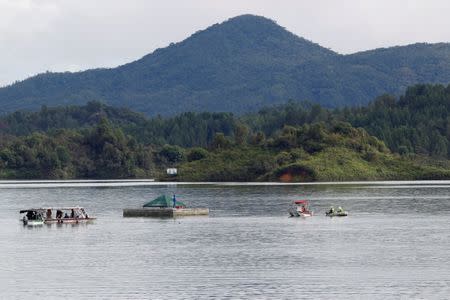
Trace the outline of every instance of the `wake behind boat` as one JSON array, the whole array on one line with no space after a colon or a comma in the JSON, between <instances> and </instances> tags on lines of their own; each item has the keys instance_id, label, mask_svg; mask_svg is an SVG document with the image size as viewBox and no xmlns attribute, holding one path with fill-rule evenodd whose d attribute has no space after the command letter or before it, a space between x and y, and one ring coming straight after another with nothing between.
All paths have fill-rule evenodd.
<instances>
[{"instance_id":1,"label":"wake behind boat","mask_svg":"<svg viewBox=\"0 0 450 300\"><path fill-rule=\"evenodd\" d=\"M60 223L66 223L77 224L81 222L89 222L95 220L95 218L89 216L83 207L65 207L63 208L41 208L21 210L20 213L25 214L22 219L23 224L29 226L33 226L45 224Z\"/></svg>"}]
</instances>

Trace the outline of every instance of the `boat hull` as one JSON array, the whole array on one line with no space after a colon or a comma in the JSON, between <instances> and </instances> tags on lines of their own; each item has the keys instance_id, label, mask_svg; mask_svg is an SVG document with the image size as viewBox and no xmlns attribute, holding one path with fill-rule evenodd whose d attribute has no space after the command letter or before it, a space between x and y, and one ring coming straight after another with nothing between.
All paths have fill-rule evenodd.
<instances>
[{"instance_id":1,"label":"boat hull","mask_svg":"<svg viewBox=\"0 0 450 300\"><path fill-rule=\"evenodd\" d=\"M95 220L95 218L62 218L60 219L47 219L44 221L46 225L47 224L54 224L52 223L60 224L64 223L68 224L72 224L85 223L91 222Z\"/></svg>"},{"instance_id":2,"label":"boat hull","mask_svg":"<svg viewBox=\"0 0 450 300\"><path fill-rule=\"evenodd\" d=\"M42 220L23 220L23 224L27 226L42 226L44 223L44 221Z\"/></svg>"},{"instance_id":3,"label":"boat hull","mask_svg":"<svg viewBox=\"0 0 450 300\"><path fill-rule=\"evenodd\" d=\"M294 209L290 209L289 212L290 216L293 217L301 217L305 218L313 216L313 213L311 212L299 212L298 210Z\"/></svg>"},{"instance_id":4,"label":"boat hull","mask_svg":"<svg viewBox=\"0 0 450 300\"><path fill-rule=\"evenodd\" d=\"M326 216L331 217L343 217L348 216L348 213L346 212L343 212L339 213L326 213Z\"/></svg>"}]
</instances>

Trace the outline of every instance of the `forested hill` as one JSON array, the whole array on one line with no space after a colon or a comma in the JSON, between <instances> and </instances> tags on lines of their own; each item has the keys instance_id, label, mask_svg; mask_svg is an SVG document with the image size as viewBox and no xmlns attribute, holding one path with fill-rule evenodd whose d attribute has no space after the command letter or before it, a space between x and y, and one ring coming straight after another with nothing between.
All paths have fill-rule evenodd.
<instances>
[{"instance_id":1,"label":"forested hill","mask_svg":"<svg viewBox=\"0 0 450 300\"><path fill-rule=\"evenodd\" d=\"M332 110L324 108L317 104L291 102L287 104L263 109L256 113L237 116L230 113L188 112L171 117L148 117L125 108L116 108L95 101L83 106L42 107L39 112L16 112L0 117L0 178L125 178L155 176L163 180L165 167L180 167L179 180L220 181L291 180L354 180L409 179L450 179L450 85L417 85L407 89L406 93L398 98L386 95L379 97L367 106Z\"/></svg>"},{"instance_id":2,"label":"forested hill","mask_svg":"<svg viewBox=\"0 0 450 300\"><path fill-rule=\"evenodd\" d=\"M114 106L125 106L149 115L171 115L188 111L224 111L238 113L253 111L265 106L284 103L291 99L298 101L307 100L331 107L338 107L346 105L365 104L382 93L401 94L409 85L422 82L447 84L450 80L450 44L419 44L368 51L349 55L341 55L295 35L266 18L250 15L242 15L200 31L183 41L158 50L134 62L112 69L98 69L75 73L44 73L0 89L0 112L8 112L20 109L37 109L44 104L50 106L65 104L79 105L94 100L101 101Z\"/></svg>"},{"instance_id":3,"label":"forested hill","mask_svg":"<svg viewBox=\"0 0 450 300\"><path fill-rule=\"evenodd\" d=\"M392 151L404 154L412 153L416 154L450 158L450 85L445 86L439 85L417 85L407 89L406 93L397 99L388 95L380 96L368 106L343 110L337 113L340 119L349 122L356 127L363 127L371 134L383 140Z\"/></svg>"},{"instance_id":4,"label":"forested hill","mask_svg":"<svg viewBox=\"0 0 450 300\"><path fill-rule=\"evenodd\" d=\"M450 159L450 85L420 85L410 86L403 95L397 98L389 95L380 96L366 106L329 110L316 104L290 102L284 105L263 108L257 112L239 116L230 113L188 112L170 117L156 117L150 118L125 108L117 108L97 102L90 102L83 106L42 107L38 112L19 111L0 117L0 135L26 136L36 132L54 133L62 129L81 130L95 126L103 119L108 119L113 126L121 129L127 134L132 136L140 143L147 145L162 146L166 144L188 147L208 147L218 132L230 138L237 134L246 134L246 138L250 140L258 136L273 137L287 126L295 127L321 123L329 125L341 122L347 123L356 128L363 128L370 134L383 141L391 151L403 154L416 154Z\"/></svg>"}]
</instances>

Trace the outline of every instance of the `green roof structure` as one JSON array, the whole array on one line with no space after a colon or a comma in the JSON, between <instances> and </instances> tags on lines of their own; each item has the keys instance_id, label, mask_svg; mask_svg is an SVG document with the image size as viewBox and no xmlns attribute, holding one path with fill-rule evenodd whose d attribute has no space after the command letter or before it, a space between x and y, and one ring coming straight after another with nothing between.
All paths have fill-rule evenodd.
<instances>
[{"instance_id":1,"label":"green roof structure","mask_svg":"<svg viewBox=\"0 0 450 300\"><path fill-rule=\"evenodd\" d=\"M143 207L173 207L173 202L172 198L167 196L168 195L161 195L155 199L144 204ZM176 200L176 202L175 206L178 207L186 207L186 206L183 202Z\"/></svg>"}]
</instances>

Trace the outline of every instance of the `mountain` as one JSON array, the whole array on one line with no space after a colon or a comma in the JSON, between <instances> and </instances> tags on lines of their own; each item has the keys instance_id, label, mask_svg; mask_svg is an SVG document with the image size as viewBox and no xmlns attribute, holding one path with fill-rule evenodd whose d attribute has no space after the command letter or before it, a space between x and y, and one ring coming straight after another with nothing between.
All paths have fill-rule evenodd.
<instances>
[{"instance_id":1,"label":"mountain","mask_svg":"<svg viewBox=\"0 0 450 300\"><path fill-rule=\"evenodd\" d=\"M231 19L198 32L183 41L155 51L134 62L111 69L96 69L74 73L44 73L0 89L0 112L8 112L20 109L36 109L43 105L83 104L91 100L101 101L114 106L124 106L151 115L171 115L186 111L227 111L237 113L252 111L264 106L279 104L292 100L298 101L309 100L330 107L365 104L380 94L387 93L400 94L409 85L425 82L430 83L450 83L450 44L420 44L367 51L348 55L339 54L292 34L271 20L259 16L243 15Z\"/></svg>"}]
</instances>

